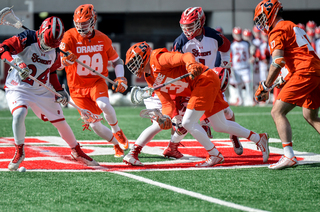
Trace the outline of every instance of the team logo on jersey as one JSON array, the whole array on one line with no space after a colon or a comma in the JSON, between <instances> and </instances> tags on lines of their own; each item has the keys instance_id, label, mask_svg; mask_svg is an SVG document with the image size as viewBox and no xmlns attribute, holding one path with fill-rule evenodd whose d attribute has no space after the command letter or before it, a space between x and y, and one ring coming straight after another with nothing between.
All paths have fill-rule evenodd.
<instances>
[{"instance_id":1,"label":"team logo on jersey","mask_svg":"<svg viewBox=\"0 0 320 212\"><path fill-rule=\"evenodd\" d=\"M161 83L166 76L160 73L159 73L156 79L155 80L154 85L153 83L153 87L154 87L159 84L161 84Z\"/></svg>"},{"instance_id":2,"label":"team logo on jersey","mask_svg":"<svg viewBox=\"0 0 320 212\"><path fill-rule=\"evenodd\" d=\"M34 63L41 63L46 65L50 65L51 64L51 60L46 60L42 59L35 53L33 53L32 56L32 58L31 58Z\"/></svg>"},{"instance_id":3,"label":"team logo on jersey","mask_svg":"<svg viewBox=\"0 0 320 212\"><path fill-rule=\"evenodd\" d=\"M102 44L100 45L81 46L77 47L76 48L77 53L87 53L102 52L103 50L103 45Z\"/></svg>"},{"instance_id":4,"label":"team logo on jersey","mask_svg":"<svg viewBox=\"0 0 320 212\"><path fill-rule=\"evenodd\" d=\"M207 56L211 55L211 51L203 52L198 52L200 51L196 49L192 49L192 54L196 57L203 56Z\"/></svg>"}]
</instances>

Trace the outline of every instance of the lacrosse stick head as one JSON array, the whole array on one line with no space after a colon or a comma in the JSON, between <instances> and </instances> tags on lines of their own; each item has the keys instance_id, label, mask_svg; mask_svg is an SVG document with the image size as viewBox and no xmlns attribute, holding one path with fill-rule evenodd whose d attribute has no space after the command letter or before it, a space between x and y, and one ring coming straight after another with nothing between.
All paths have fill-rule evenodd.
<instances>
[{"instance_id":1,"label":"lacrosse stick head","mask_svg":"<svg viewBox=\"0 0 320 212\"><path fill-rule=\"evenodd\" d=\"M133 86L131 90L131 95L130 93L131 101L134 104L138 104L142 102L144 98L145 99L151 97L154 90L152 89L154 88L144 87L146 88L141 88L138 86Z\"/></svg>"},{"instance_id":2,"label":"lacrosse stick head","mask_svg":"<svg viewBox=\"0 0 320 212\"><path fill-rule=\"evenodd\" d=\"M80 110L81 114L81 119L87 124L98 122L102 120L103 119L100 115L94 114L90 111L88 110L82 109Z\"/></svg>"},{"instance_id":3,"label":"lacrosse stick head","mask_svg":"<svg viewBox=\"0 0 320 212\"><path fill-rule=\"evenodd\" d=\"M7 7L5 7L0 11L0 25L7 25L12 26L18 29L22 27L23 25L21 21L14 13L11 6L11 8Z\"/></svg>"},{"instance_id":4,"label":"lacrosse stick head","mask_svg":"<svg viewBox=\"0 0 320 212\"><path fill-rule=\"evenodd\" d=\"M140 115L140 117L145 118L146 118L157 121L159 117L160 119L163 115L159 109L143 109L145 110L141 110Z\"/></svg>"}]
</instances>

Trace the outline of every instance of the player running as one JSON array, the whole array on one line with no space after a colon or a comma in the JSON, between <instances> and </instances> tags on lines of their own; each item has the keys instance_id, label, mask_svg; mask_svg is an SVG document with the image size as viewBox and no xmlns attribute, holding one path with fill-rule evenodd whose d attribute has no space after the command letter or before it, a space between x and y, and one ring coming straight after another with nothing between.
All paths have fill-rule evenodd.
<instances>
[{"instance_id":1,"label":"player running","mask_svg":"<svg viewBox=\"0 0 320 212\"><path fill-rule=\"evenodd\" d=\"M114 67L116 76L115 82L118 83L118 87L113 86L114 91L123 93L126 89L123 85L127 85L127 80L124 76L124 72L123 61L112 46L112 42L110 38L98 30L94 29L97 19L97 15L92 4L85 4L80 6L75 10L73 19L75 27L68 30L64 36L60 46L61 50L68 52L67 56L62 53L62 63L66 71L70 94L73 101L81 108L89 110L97 115L103 112L104 116L111 128L111 130L100 122L88 123L96 134L102 138L114 144L115 157L124 157L123 150L127 150L129 146L128 140L119 126L115 111L109 101L108 86L103 78L95 74L76 62L76 60L84 63L103 75L107 77L109 73L107 67L109 61L111 61ZM119 147L120 142L122 149Z\"/></svg>"},{"instance_id":2,"label":"player running","mask_svg":"<svg viewBox=\"0 0 320 212\"><path fill-rule=\"evenodd\" d=\"M61 137L67 142L71 149L71 156L77 160L91 166L98 166L99 164L82 151L70 127L65 120L60 104L66 105L68 100L68 95L61 86L58 80L56 70L61 65L58 47L64 34L64 26L60 18L56 17L49 17L43 21L38 31L31 30L27 30L4 41L0 46L0 54L1 58L17 64L22 70L21 72L11 67L7 77L5 85L6 97L13 119L12 125L16 150L15 155L8 167L10 171L17 170L25 157L24 144L26 131L25 120L29 106L39 118L44 121L50 121L57 129ZM36 78L47 86L52 86L62 97L56 99L52 93L42 86L27 77L30 75Z\"/></svg>"}]
</instances>

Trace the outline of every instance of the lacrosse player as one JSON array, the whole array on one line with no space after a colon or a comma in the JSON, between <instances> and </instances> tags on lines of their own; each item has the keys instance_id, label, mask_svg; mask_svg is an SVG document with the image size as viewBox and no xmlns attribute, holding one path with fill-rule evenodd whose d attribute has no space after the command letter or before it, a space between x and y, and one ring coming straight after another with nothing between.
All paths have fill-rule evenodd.
<instances>
[{"instance_id":1,"label":"lacrosse player","mask_svg":"<svg viewBox=\"0 0 320 212\"><path fill-rule=\"evenodd\" d=\"M225 67L229 65L230 57L230 41L221 33L209 27L204 26L206 17L204 12L201 7L189 7L182 13L180 21L180 25L183 32L175 40L173 44L173 51L177 51L182 53L191 52L194 56L198 62L202 63L212 69L218 64L218 66ZM237 136L230 135L230 140L231 140L236 154L241 155L243 152L243 148ZM212 136L208 119L203 119L202 117L201 124L206 131L209 137L212 138ZM235 117L233 112L230 107L227 107L224 112L227 119L231 121L235 121ZM183 140L179 134L181 133L175 133L173 136L175 141ZM220 61L216 61L218 52L219 54Z\"/></svg>"},{"instance_id":2,"label":"lacrosse player","mask_svg":"<svg viewBox=\"0 0 320 212\"><path fill-rule=\"evenodd\" d=\"M239 125L238 123L226 120L224 113L224 109L228 108L228 103L224 100L220 87L220 83L218 75L211 69L197 62L194 56L190 53L169 52L166 48L151 50L150 46L145 42L141 42L135 44L129 48L126 54L126 60L125 64L130 72L138 77L144 74L147 82L150 88L189 73L191 75L155 91L161 102L162 106L163 120L158 121L160 128L165 129L170 129L171 119L175 108L175 104L170 96L173 95L190 97L187 106L186 111L182 119L182 126L199 142L204 146L208 153L206 160L196 166L213 166L224 161L224 158L207 136L207 134L197 121L205 114L214 130L218 132L222 132L246 138L256 143L262 153L264 163L268 160L269 155L268 142L268 136L266 133L258 134ZM135 145L124 159L124 162L134 165L142 165L137 156L143 148Z\"/></svg>"},{"instance_id":3,"label":"lacrosse player","mask_svg":"<svg viewBox=\"0 0 320 212\"><path fill-rule=\"evenodd\" d=\"M271 113L284 149L284 154L278 162L269 166L270 169L281 169L296 166L298 162L292 148L292 130L289 121L286 116L291 110L297 106L302 107L303 115L306 121L320 134L320 120L318 115L320 103L320 60L316 54L307 37L306 32L291 21L286 21L282 19L283 5L277 0L263 0L256 6L254 20L256 27L268 34L268 41L270 48L270 52L272 56L272 63L269 68L269 72L266 80L259 83L259 87L256 91L255 96L256 100L264 101L268 100L270 88L278 76L282 68L286 67L289 73L286 77L286 81L277 97L277 99L272 108Z\"/></svg>"},{"instance_id":4,"label":"lacrosse player","mask_svg":"<svg viewBox=\"0 0 320 212\"><path fill-rule=\"evenodd\" d=\"M128 140L119 126L115 111L109 101L108 86L103 78L97 75L76 62L76 59L88 65L96 71L105 76L109 74L107 67L108 61L112 61L117 78L115 80L118 86L113 86L114 91L123 93L126 89L123 85L127 85L127 80L124 76L123 60L118 55L116 51L112 46L112 42L109 37L98 30L94 29L97 19L97 14L92 4L84 4L75 9L73 19L75 27L68 30L65 34L61 43L60 48L64 51L68 52L68 55L61 54L62 64L65 67L70 94L73 101L80 107L91 111L96 114L100 114L103 112L104 116L111 128L111 130L100 122L88 123L96 134L102 138L114 144L115 157L124 157L124 150L129 149L129 144ZM121 146L120 149L119 142Z\"/></svg>"},{"instance_id":5,"label":"lacrosse player","mask_svg":"<svg viewBox=\"0 0 320 212\"><path fill-rule=\"evenodd\" d=\"M25 122L25 118L28 112L29 106L39 118L44 121L50 121L57 129L61 137L67 142L71 149L71 154L75 159L84 163L91 167L100 165L82 151L70 127L65 120L60 104L66 105L69 97L58 81L56 70L61 65L58 47L64 34L64 26L60 18L56 17L49 17L43 21L38 31L31 30L27 30L4 41L0 46L0 53L1 59L6 59L20 67L21 71L16 70L12 66L5 83L6 96L13 119L12 125L16 149L14 157L7 168L12 171L17 170L25 157L24 144L26 131ZM52 93L42 86L28 78L29 74L48 86L51 86L62 96L56 99Z\"/></svg>"}]
</instances>

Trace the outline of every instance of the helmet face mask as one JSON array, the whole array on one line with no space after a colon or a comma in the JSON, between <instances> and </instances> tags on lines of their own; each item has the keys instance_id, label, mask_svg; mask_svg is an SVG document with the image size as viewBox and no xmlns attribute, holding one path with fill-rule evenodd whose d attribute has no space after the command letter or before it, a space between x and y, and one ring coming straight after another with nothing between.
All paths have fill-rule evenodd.
<instances>
[{"instance_id":1,"label":"helmet face mask","mask_svg":"<svg viewBox=\"0 0 320 212\"><path fill-rule=\"evenodd\" d=\"M268 34L276 18L279 11L283 8L281 2L280 2L277 0L264 0L260 2L255 9L254 22L255 26L261 31L263 31Z\"/></svg>"},{"instance_id":2,"label":"helmet face mask","mask_svg":"<svg viewBox=\"0 0 320 212\"><path fill-rule=\"evenodd\" d=\"M53 49L58 48L60 44L65 31L64 30L64 26L60 18L56 17L51 17L46 19L45 19L42 23L38 32L38 43L41 50L41 51L46 52L50 51Z\"/></svg>"},{"instance_id":3,"label":"helmet face mask","mask_svg":"<svg viewBox=\"0 0 320 212\"><path fill-rule=\"evenodd\" d=\"M135 44L129 48L126 54L126 60L125 64L129 71L133 74L138 77L141 77L144 70L149 60L151 52L151 48L145 41L143 42L142 42Z\"/></svg>"},{"instance_id":4,"label":"helmet face mask","mask_svg":"<svg viewBox=\"0 0 320 212\"><path fill-rule=\"evenodd\" d=\"M73 20L75 27L80 35L83 37L89 37L91 36L95 26L97 18L97 15L92 4L83 4L85 5L81 5L75 10Z\"/></svg>"},{"instance_id":5,"label":"helmet face mask","mask_svg":"<svg viewBox=\"0 0 320 212\"><path fill-rule=\"evenodd\" d=\"M205 15L201 7L189 7L182 13L180 21L180 26L187 39L191 40L192 39L198 35L199 35L204 25L205 21Z\"/></svg>"}]
</instances>

